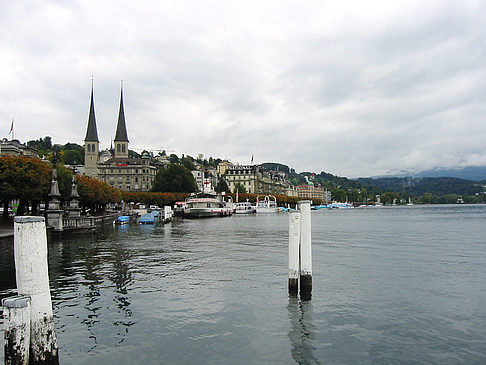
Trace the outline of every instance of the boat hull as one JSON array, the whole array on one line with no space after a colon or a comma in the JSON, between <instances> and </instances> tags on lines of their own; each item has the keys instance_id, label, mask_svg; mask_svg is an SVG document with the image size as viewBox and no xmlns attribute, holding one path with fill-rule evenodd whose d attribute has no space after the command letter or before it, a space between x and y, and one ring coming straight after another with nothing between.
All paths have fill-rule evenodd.
<instances>
[{"instance_id":1,"label":"boat hull","mask_svg":"<svg viewBox=\"0 0 486 365\"><path fill-rule=\"evenodd\" d=\"M256 213L259 214L265 214L276 213L277 209L276 207L257 207L256 209Z\"/></svg>"},{"instance_id":2,"label":"boat hull","mask_svg":"<svg viewBox=\"0 0 486 365\"><path fill-rule=\"evenodd\" d=\"M234 211L234 214L253 214L257 212L254 210L238 210L238 209Z\"/></svg>"},{"instance_id":3,"label":"boat hull","mask_svg":"<svg viewBox=\"0 0 486 365\"><path fill-rule=\"evenodd\" d=\"M202 208L189 208L191 209L187 209L186 214L185 216L189 218L201 218L216 217L220 217L230 215L230 212L231 213L229 209L222 209Z\"/></svg>"}]
</instances>

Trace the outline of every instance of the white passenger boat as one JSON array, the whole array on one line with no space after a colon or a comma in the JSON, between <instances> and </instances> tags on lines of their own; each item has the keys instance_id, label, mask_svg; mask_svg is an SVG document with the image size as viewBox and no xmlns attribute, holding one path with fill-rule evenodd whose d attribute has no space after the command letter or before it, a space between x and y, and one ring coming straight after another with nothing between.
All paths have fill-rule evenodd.
<instances>
[{"instance_id":1,"label":"white passenger boat","mask_svg":"<svg viewBox=\"0 0 486 365\"><path fill-rule=\"evenodd\" d=\"M174 203L174 215L177 216L184 216L186 212L187 206L187 205L185 201L179 201Z\"/></svg>"},{"instance_id":2,"label":"white passenger boat","mask_svg":"<svg viewBox=\"0 0 486 365\"><path fill-rule=\"evenodd\" d=\"M218 217L228 216L232 214L232 212L230 208L226 206L225 202L217 198L211 194L204 194L200 196L189 196L186 200L185 216L190 218L213 217Z\"/></svg>"},{"instance_id":3,"label":"white passenger boat","mask_svg":"<svg viewBox=\"0 0 486 365\"><path fill-rule=\"evenodd\" d=\"M253 205L248 201L244 202L235 203L234 211L234 214L249 214L256 213L256 209L254 205Z\"/></svg>"},{"instance_id":4,"label":"white passenger boat","mask_svg":"<svg viewBox=\"0 0 486 365\"><path fill-rule=\"evenodd\" d=\"M260 200L260 196L257 197L256 206L256 213L275 213L277 210L277 202L275 196L271 195L266 195L268 196L264 196L263 200Z\"/></svg>"}]
</instances>

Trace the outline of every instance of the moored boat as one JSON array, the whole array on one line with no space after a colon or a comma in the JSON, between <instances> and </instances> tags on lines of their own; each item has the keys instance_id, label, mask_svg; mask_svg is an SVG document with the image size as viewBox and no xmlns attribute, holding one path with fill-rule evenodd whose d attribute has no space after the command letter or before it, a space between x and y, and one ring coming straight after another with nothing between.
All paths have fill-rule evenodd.
<instances>
[{"instance_id":1,"label":"moored boat","mask_svg":"<svg viewBox=\"0 0 486 365\"><path fill-rule=\"evenodd\" d=\"M274 195L268 195L264 196L263 200L260 200L260 196L257 197L256 206L256 213L275 213L277 210L277 201Z\"/></svg>"},{"instance_id":2,"label":"moored boat","mask_svg":"<svg viewBox=\"0 0 486 365\"><path fill-rule=\"evenodd\" d=\"M128 224L130 220L130 217L128 216L122 215L124 216L118 216L115 222L117 224L121 225Z\"/></svg>"},{"instance_id":3,"label":"moored boat","mask_svg":"<svg viewBox=\"0 0 486 365\"><path fill-rule=\"evenodd\" d=\"M332 207L332 206L325 204L321 204L319 205L311 206L311 210L316 210L327 209L331 209Z\"/></svg>"},{"instance_id":4,"label":"moored boat","mask_svg":"<svg viewBox=\"0 0 486 365\"><path fill-rule=\"evenodd\" d=\"M139 219L139 223L142 224L154 224L158 217L158 213L157 211L153 211L153 212L142 215Z\"/></svg>"},{"instance_id":5,"label":"moored boat","mask_svg":"<svg viewBox=\"0 0 486 365\"><path fill-rule=\"evenodd\" d=\"M232 214L232 210L228 207L226 205L224 201L217 199L215 194L204 193L204 194L193 196L188 197L185 202L186 203L185 216L191 218L214 217L218 217L228 216Z\"/></svg>"},{"instance_id":6,"label":"moored boat","mask_svg":"<svg viewBox=\"0 0 486 365\"><path fill-rule=\"evenodd\" d=\"M343 203L339 202L333 202L330 206L333 208L337 208L341 209L346 208L354 208L353 204L346 202Z\"/></svg>"},{"instance_id":7,"label":"moored boat","mask_svg":"<svg viewBox=\"0 0 486 365\"><path fill-rule=\"evenodd\" d=\"M185 201L179 201L174 203L174 215L177 216L184 216L186 212L187 206L187 205Z\"/></svg>"},{"instance_id":8,"label":"moored boat","mask_svg":"<svg viewBox=\"0 0 486 365\"><path fill-rule=\"evenodd\" d=\"M235 203L235 204L234 211L233 209L234 214L249 214L256 213L256 207L253 205L248 201L244 202Z\"/></svg>"}]
</instances>

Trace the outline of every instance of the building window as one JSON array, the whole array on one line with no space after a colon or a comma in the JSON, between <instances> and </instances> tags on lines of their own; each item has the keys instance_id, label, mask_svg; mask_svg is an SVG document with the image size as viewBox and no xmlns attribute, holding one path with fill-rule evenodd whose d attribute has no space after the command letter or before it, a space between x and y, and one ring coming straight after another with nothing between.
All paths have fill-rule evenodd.
<instances>
[{"instance_id":1,"label":"building window","mask_svg":"<svg viewBox=\"0 0 486 365\"><path fill-rule=\"evenodd\" d=\"M117 152L120 152L120 144L117 144Z\"/></svg>"},{"instance_id":2,"label":"building window","mask_svg":"<svg viewBox=\"0 0 486 365\"><path fill-rule=\"evenodd\" d=\"M125 145L122 145L122 152L125 153Z\"/></svg>"},{"instance_id":3,"label":"building window","mask_svg":"<svg viewBox=\"0 0 486 365\"><path fill-rule=\"evenodd\" d=\"M87 148L88 152L91 152L91 145L89 144L88 143Z\"/></svg>"},{"instance_id":4,"label":"building window","mask_svg":"<svg viewBox=\"0 0 486 365\"><path fill-rule=\"evenodd\" d=\"M92 152L95 152L95 146L93 143L92 145L91 149L92 147Z\"/></svg>"}]
</instances>

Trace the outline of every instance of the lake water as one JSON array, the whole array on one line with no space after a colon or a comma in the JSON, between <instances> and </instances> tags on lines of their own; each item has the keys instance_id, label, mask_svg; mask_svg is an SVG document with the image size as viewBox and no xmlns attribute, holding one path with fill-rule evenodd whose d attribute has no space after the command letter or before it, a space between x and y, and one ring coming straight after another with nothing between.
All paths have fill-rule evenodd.
<instances>
[{"instance_id":1,"label":"lake water","mask_svg":"<svg viewBox=\"0 0 486 365\"><path fill-rule=\"evenodd\" d=\"M240 216L194 220L177 220L167 225L104 227L95 235L49 241L50 280L61 364L419 364L486 363L486 205L456 205L371 208L312 212L313 266L313 300L303 302L287 296L288 244L288 214ZM11 245L3 243L0 247L0 298L15 294L15 281Z\"/></svg>"}]
</instances>

